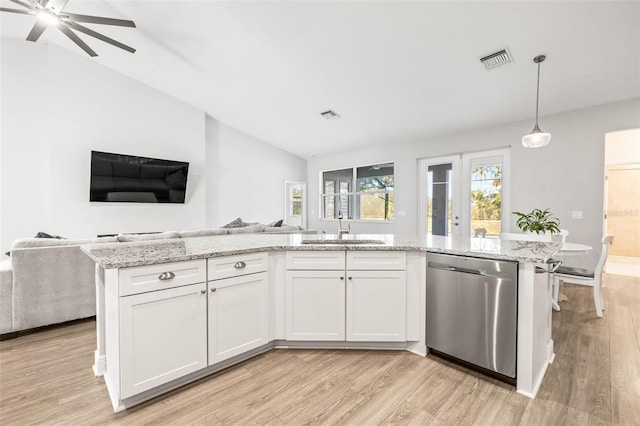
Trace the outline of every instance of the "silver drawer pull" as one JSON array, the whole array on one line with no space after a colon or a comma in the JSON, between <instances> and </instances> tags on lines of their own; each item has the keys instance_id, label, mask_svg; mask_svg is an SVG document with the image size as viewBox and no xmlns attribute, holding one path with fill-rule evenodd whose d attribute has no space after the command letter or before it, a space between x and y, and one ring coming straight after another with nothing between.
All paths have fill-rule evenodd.
<instances>
[{"instance_id":1,"label":"silver drawer pull","mask_svg":"<svg viewBox=\"0 0 640 426\"><path fill-rule=\"evenodd\" d=\"M174 278L175 278L175 274L172 272L165 272L161 274L158 277L159 280L170 280Z\"/></svg>"},{"instance_id":2,"label":"silver drawer pull","mask_svg":"<svg viewBox=\"0 0 640 426\"><path fill-rule=\"evenodd\" d=\"M246 267L247 266L245 262L244 261L240 261L240 262L235 263L234 267L237 269L241 269Z\"/></svg>"},{"instance_id":3,"label":"silver drawer pull","mask_svg":"<svg viewBox=\"0 0 640 426\"><path fill-rule=\"evenodd\" d=\"M201 290L201 292L200 290L201 294L205 294L206 292L206 290Z\"/></svg>"},{"instance_id":4,"label":"silver drawer pull","mask_svg":"<svg viewBox=\"0 0 640 426\"><path fill-rule=\"evenodd\" d=\"M212 288L211 291L213 293L215 293L217 289L216 288Z\"/></svg>"}]
</instances>

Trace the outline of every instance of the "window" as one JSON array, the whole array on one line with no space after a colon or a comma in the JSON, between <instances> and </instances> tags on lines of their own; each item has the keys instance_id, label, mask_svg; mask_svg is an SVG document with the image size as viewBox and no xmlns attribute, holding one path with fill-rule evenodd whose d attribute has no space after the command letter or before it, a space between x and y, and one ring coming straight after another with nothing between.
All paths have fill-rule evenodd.
<instances>
[{"instance_id":1,"label":"window","mask_svg":"<svg viewBox=\"0 0 640 426\"><path fill-rule=\"evenodd\" d=\"M285 181L285 207L283 220L286 225L297 225L305 227L306 225L306 182Z\"/></svg>"},{"instance_id":2,"label":"window","mask_svg":"<svg viewBox=\"0 0 640 426\"><path fill-rule=\"evenodd\" d=\"M338 218L338 212L341 211L344 218L371 221L393 221L394 205L393 191L394 187L394 163L385 163L346 169L322 172L321 214L323 219Z\"/></svg>"}]
</instances>

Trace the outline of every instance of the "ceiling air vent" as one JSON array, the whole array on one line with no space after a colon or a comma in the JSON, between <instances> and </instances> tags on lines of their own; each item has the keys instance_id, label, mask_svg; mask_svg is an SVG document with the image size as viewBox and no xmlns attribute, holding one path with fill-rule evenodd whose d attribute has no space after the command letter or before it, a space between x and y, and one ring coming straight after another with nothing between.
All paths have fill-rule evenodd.
<instances>
[{"instance_id":1,"label":"ceiling air vent","mask_svg":"<svg viewBox=\"0 0 640 426\"><path fill-rule=\"evenodd\" d=\"M339 118L341 116L334 111L332 110L328 110L320 113L325 119L330 120L335 120Z\"/></svg>"},{"instance_id":2,"label":"ceiling air vent","mask_svg":"<svg viewBox=\"0 0 640 426\"><path fill-rule=\"evenodd\" d=\"M505 64L513 62L512 61L511 57L508 51L505 49L480 58L480 60L485 66L487 70L498 67Z\"/></svg>"}]
</instances>

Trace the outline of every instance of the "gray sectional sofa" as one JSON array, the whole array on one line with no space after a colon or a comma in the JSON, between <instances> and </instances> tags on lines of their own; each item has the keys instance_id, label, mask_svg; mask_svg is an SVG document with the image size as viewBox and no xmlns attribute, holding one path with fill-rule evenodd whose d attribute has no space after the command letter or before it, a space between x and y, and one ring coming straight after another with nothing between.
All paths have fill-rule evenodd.
<instances>
[{"instance_id":1,"label":"gray sectional sofa","mask_svg":"<svg viewBox=\"0 0 640 426\"><path fill-rule=\"evenodd\" d=\"M9 259L0 262L0 334L4 338L15 336L19 331L95 316L95 287L94 283L95 267L93 261L80 250L80 245L120 242L195 237L218 235L267 232L276 233L316 233L316 231L289 225L275 227L259 224L250 225L234 228L217 228L187 231L146 234L122 234L117 236L87 239L28 238L15 241L12 246Z\"/></svg>"}]
</instances>

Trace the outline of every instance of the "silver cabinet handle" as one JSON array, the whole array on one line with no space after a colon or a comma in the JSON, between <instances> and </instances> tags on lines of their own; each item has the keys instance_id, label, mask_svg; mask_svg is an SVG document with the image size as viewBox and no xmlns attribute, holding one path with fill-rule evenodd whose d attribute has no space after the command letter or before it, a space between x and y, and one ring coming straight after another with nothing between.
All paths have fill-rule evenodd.
<instances>
[{"instance_id":1,"label":"silver cabinet handle","mask_svg":"<svg viewBox=\"0 0 640 426\"><path fill-rule=\"evenodd\" d=\"M213 293L217 292L216 291L216 288L212 288L211 291Z\"/></svg>"},{"instance_id":2,"label":"silver cabinet handle","mask_svg":"<svg viewBox=\"0 0 640 426\"><path fill-rule=\"evenodd\" d=\"M340 280L344 280L344 276L343 278L341 275Z\"/></svg>"},{"instance_id":3,"label":"silver cabinet handle","mask_svg":"<svg viewBox=\"0 0 640 426\"><path fill-rule=\"evenodd\" d=\"M244 261L240 261L240 262L235 263L234 268L239 269L245 268L247 266L245 262Z\"/></svg>"},{"instance_id":4,"label":"silver cabinet handle","mask_svg":"<svg viewBox=\"0 0 640 426\"><path fill-rule=\"evenodd\" d=\"M201 294L205 294L206 292L206 290L201 290L201 292L200 290Z\"/></svg>"},{"instance_id":5,"label":"silver cabinet handle","mask_svg":"<svg viewBox=\"0 0 640 426\"><path fill-rule=\"evenodd\" d=\"M353 277L349 276L351 277L348 277L349 280L352 280Z\"/></svg>"},{"instance_id":6,"label":"silver cabinet handle","mask_svg":"<svg viewBox=\"0 0 640 426\"><path fill-rule=\"evenodd\" d=\"M161 274L158 277L159 280L170 280L174 278L175 278L175 274L172 272L165 272Z\"/></svg>"}]
</instances>

